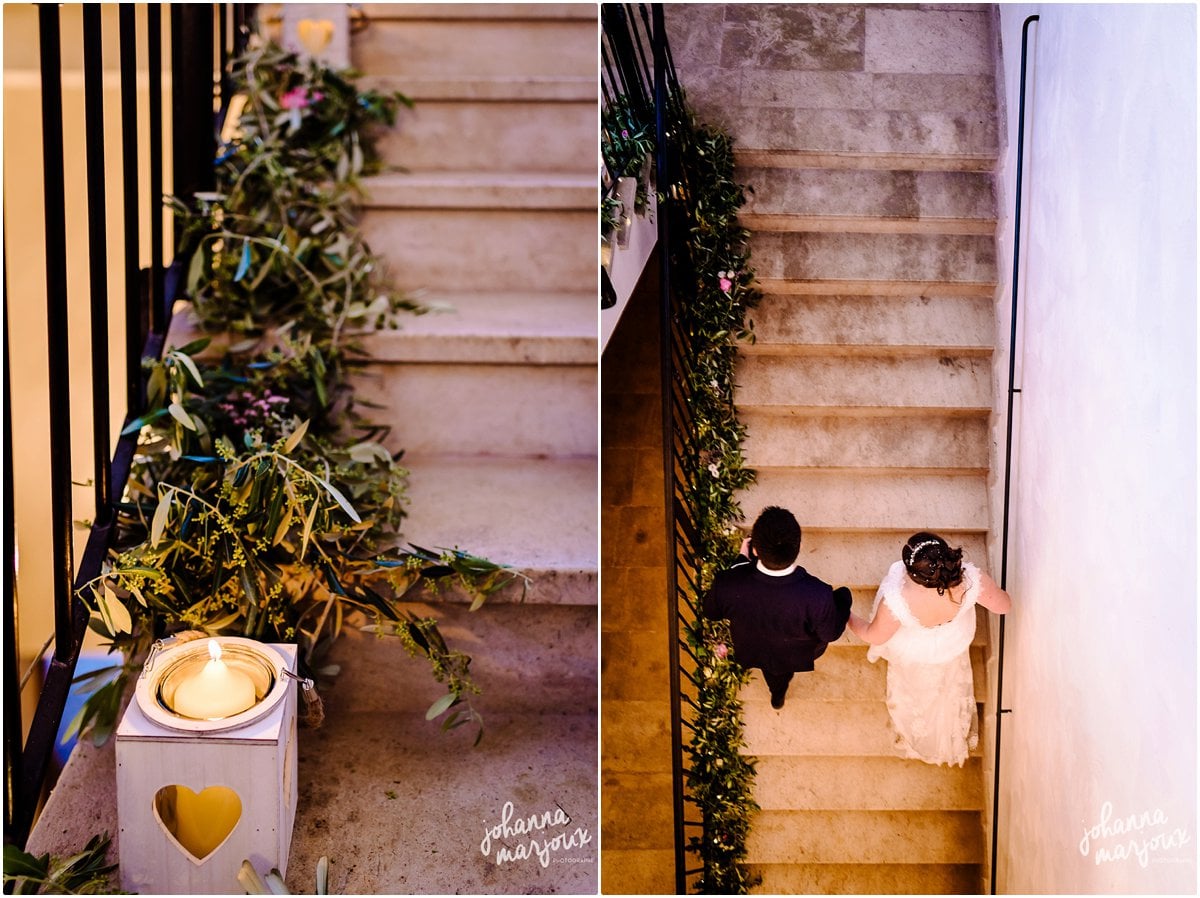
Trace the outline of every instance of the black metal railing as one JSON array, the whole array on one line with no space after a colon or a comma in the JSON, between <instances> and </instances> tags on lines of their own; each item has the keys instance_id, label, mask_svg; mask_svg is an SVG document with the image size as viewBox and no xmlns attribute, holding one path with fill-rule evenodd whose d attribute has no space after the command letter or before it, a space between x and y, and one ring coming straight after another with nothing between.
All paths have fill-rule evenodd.
<instances>
[{"instance_id":1,"label":"black metal railing","mask_svg":"<svg viewBox=\"0 0 1200 898\"><path fill-rule=\"evenodd\" d=\"M164 242L175 243L163 216L163 157L170 152L174 194L185 196L212 183L215 143L214 98L222 108L228 103L227 61L245 49L251 5L176 4L169 7L170 96L173 129L169 141L163 136L162 7L145 5L144 24L139 28L136 6L122 3L117 10L121 149L120 207L123 213L125 250L119 261L108 257L106 233L107 193L104 148L104 49L101 5L84 5L82 12L90 317L95 517L77 566L73 560L71 409L65 185L63 133L62 23L58 4L38 6L45 217L47 334L49 339L50 481L52 528L54 628L52 651L26 738L22 739L20 654L17 636L19 580L16 563L8 327L4 335L4 402L5 842L25 846L46 780L89 616L75 587L97 576L108 550L118 503L133 460L136 433L121 438L114 449L110 446L108 265L120 262L125 274L125 358L127 381L127 422L140 413L144 398L140 359L161 355L181 262L164 265ZM147 64L150 204L139 209L138 45L145 47ZM148 267L141 266L138 247L143 233L148 233L151 250ZM5 253L4 299L8 311L8 257Z\"/></svg>"},{"instance_id":2,"label":"black metal railing","mask_svg":"<svg viewBox=\"0 0 1200 898\"><path fill-rule=\"evenodd\" d=\"M687 489L701 463L690 412L689 382L692 353L687 335L687 302L674 285L691 282L685 242L671 237L690 233L686 204L676 200L687 193L686 173L680 164L682 135L669 127L669 106L681 96L665 30L662 4L602 4L602 102L628 104L631 115L655 126L655 176L661 201L657 218L660 303L662 426L664 437L664 506L666 511L668 648L669 654L675 873L676 893L688 893L705 870L689 852L692 838L703 840L704 822L696 805L688 800L684 730L691 729L696 661L685 636L695 625L701 594L701 545Z\"/></svg>"},{"instance_id":3,"label":"black metal railing","mask_svg":"<svg viewBox=\"0 0 1200 898\"><path fill-rule=\"evenodd\" d=\"M1011 284L1011 308L1005 454L1000 575L1000 587L1007 590L1007 579L1014 410L1014 400L1020 389L1015 386L1020 260L1026 91L1029 27L1041 17L1032 14L1023 22L1020 72L1015 187L1014 242ZM999 840L999 807L1002 717L1012 711L1003 705L1004 652L1005 644L1005 616L1000 615L998 626L997 655L997 684L995 714L995 739L991 828L990 893L996 895Z\"/></svg>"}]
</instances>

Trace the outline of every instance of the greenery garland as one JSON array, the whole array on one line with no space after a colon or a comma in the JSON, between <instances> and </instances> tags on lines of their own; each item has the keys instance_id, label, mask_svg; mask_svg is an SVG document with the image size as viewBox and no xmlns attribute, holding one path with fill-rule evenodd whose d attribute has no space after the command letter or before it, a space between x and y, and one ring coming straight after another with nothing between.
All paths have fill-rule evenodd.
<instances>
[{"instance_id":1,"label":"greenery garland","mask_svg":"<svg viewBox=\"0 0 1200 898\"><path fill-rule=\"evenodd\" d=\"M668 105L671 139L679 150L680 181L675 191L686 212L688 228L671 248L675 291L688 299L678 307L678 325L688 341L686 376L696 458L686 470L685 496L698 531L701 594L708 589L716 572L728 566L736 556L741 536L734 524L744 518L735 494L753 483L754 472L745 467L741 447L746 428L738 421L733 396L737 340L754 339L747 313L760 299L749 262L748 233L737 221L737 212L745 202L745 190L734 178L733 140L720 130L698 123L681 90ZM696 691L692 736L688 745L688 798L700 808L704 823L703 836L691 838L689 847L703 859L703 873L696 887L703 893L744 894L755 883L743 865L751 818L759 808L753 797L755 761L740 750L745 746L740 689L750 681L750 673L736 663L726 621L705 620L697 596L691 597L693 620L684 627L684 637L695 658L697 667L687 675Z\"/></svg>"},{"instance_id":2,"label":"greenery garland","mask_svg":"<svg viewBox=\"0 0 1200 898\"><path fill-rule=\"evenodd\" d=\"M471 700L470 656L448 647L433 619L417 617L398 604L410 590L453 580L476 598L471 610L522 574L457 549L397 548L408 471L380 442L387 428L358 415L346 373L360 361L356 336L394 323L398 312L420 308L383 288L379 265L352 219L360 176L380 168L371 147L371 126L391 122L403 96L357 91L350 78L268 44L258 44L234 68L235 83L247 101L237 136L216 161L216 190L173 203L184 225L179 256L190 259L187 289L203 328L240 338L216 359L205 357L209 337L166 352L161 360L147 360L147 410L124 431L138 434L138 450L119 512L113 551L102 573L79 590L93 614L91 625L131 660L86 678L95 690L69 729L103 741L112 731L128 676L154 640L188 630L299 644L306 673L337 673L315 663L355 610L369 616L368 631L397 636L410 654L427 658L434 678L448 689L427 711L428 720L445 714L444 729L482 721Z\"/></svg>"}]
</instances>

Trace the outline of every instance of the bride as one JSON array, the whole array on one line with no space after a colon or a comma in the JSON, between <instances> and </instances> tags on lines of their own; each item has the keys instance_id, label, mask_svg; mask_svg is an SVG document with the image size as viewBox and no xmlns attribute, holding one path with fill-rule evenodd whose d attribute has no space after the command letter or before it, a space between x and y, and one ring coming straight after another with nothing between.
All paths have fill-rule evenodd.
<instances>
[{"instance_id":1,"label":"bride","mask_svg":"<svg viewBox=\"0 0 1200 898\"><path fill-rule=\"evenodd\" d=\"M911 536L901 551L902 560L893 563L878 590L870 623L851 613L848 627L871 646L867 657L872 663L881 657L887 660L887 704L898 748L904 756L934 764L962 764L979 740L970 650L976 627L975 603L1001 615L1011 608L1010 596L974 564L962 561L962 548L952 549L943 538L926 531Z\"/></svg>"}]
</instances>

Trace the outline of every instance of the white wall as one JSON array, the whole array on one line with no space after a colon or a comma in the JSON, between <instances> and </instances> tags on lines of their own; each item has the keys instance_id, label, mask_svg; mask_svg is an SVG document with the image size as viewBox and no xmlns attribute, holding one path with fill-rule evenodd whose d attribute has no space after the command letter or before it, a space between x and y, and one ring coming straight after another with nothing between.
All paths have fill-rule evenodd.
<instances>
[{"instance_id":1,"label":"white wall","mask_svg":"<svg viewBox=\"0 0 1200 898\"><path fill-rule=\"evenodd\" d=\"M1021 25L1028 13L1041 14L1032 31L1027 133L1022 308L1017 346L1018 397L1008 583L1015 607L1008 620L1004 686L1005 704L1001 774L999 887L1008 892L1193 892L1196 887L1196 433L1196 13L1192 5L1000 5L1009 142L1000 177L1002 207L1012 216ZM1149 842L1144 866L1137 857L1097 861L1097 848L1115 852ZM1000 341L1007 343L1009 284L1003 283L997 316ZM1180 828L1187 834L1184 847L1154 848L1153 837L1169 837ZM1127 835L1113 834L1117 821L1136 814L1145 828ZM1082 853L1084 830L1098 825L1106 802L1113 814ZM1002 412L1007 382L1007 358L1002 354L996 395ZM1003 472L1003 413L996 419L997 471ZM1011 270L1012 220L1002 232L1002 255ZM992 502L999 532L999 482Z\"/></svg>"}]
</instances>

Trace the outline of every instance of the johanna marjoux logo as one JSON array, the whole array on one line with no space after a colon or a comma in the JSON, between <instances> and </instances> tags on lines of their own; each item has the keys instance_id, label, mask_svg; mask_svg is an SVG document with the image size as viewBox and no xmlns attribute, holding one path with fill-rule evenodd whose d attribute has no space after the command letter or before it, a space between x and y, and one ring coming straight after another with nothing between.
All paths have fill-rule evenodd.
<instances>
[{"instance_id":1,"label":"johanna marjoux logo","mask_svg":"<svg viewBox=\"0 0 1200 898\"><path fill-rule=\"evenodd\" d=\"M575 857L558 857L569 851L587 846L592 842L592 836L585 827L570 828L571 818L560 806L551 811L516 817L513 801L507 801L502 808L499 823L489 826L486 819L480 849L483 856L489 858L493 856L497 865L536 858L542 867L548 867L552 860L579 862L586 860Z\"/></svg>"}]
</instances>

